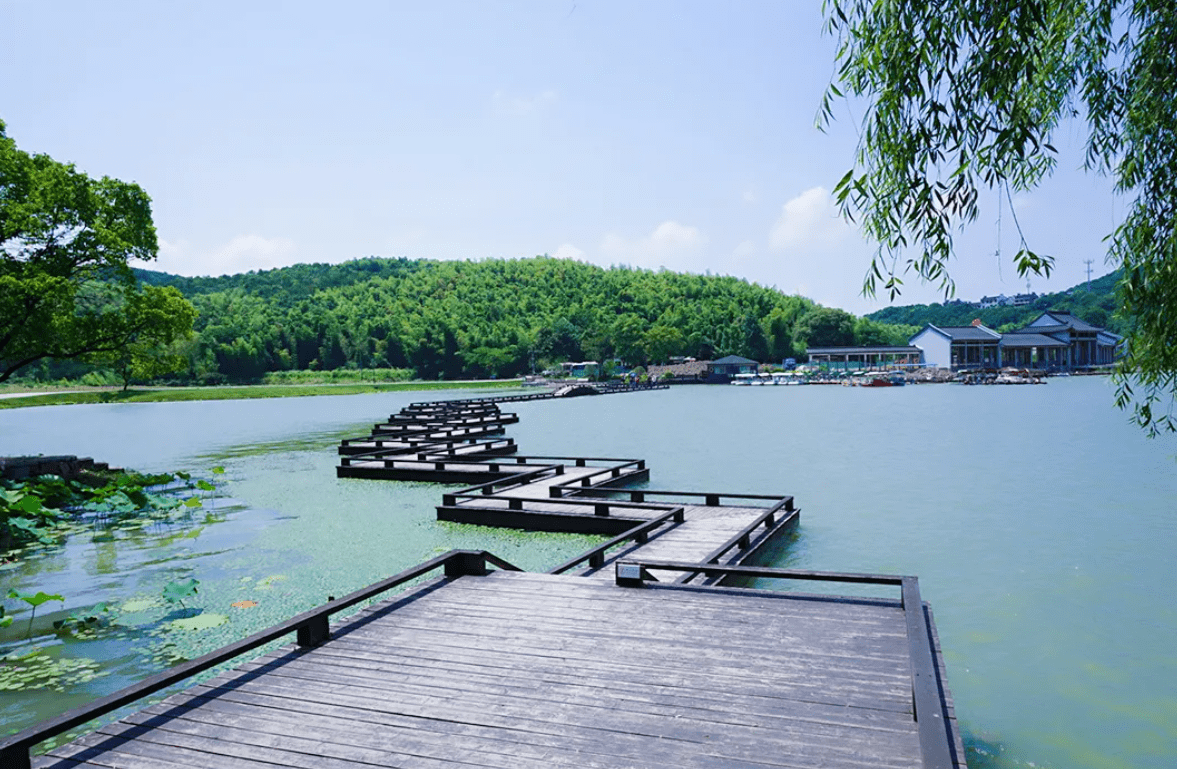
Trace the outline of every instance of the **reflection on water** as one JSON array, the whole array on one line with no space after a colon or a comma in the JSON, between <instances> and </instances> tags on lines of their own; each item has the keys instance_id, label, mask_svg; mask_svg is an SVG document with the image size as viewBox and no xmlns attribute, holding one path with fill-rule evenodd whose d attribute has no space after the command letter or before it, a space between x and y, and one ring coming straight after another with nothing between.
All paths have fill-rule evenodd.
<instances>
[{"instance_id":1,"label":"reflection on water","mask_svg":"<svg viewBox=\"0 0 1177 769\"><path fill-rule=\"evenodd\" d=\"M802 512L800 528L761 559L782 567L920 575L922 594L933 604L972 767L1168 767L1177 764L1177 661L1171 651L1177 618L1170 594L1177 533L1177 443L1145 440L1113 407L1105 381L1080 377L1031 388L928 386L871 390L832 387L758 388L703 387L597 398L513 404L522 421L508 429L525 453L646 458L653 488L795 495ZM200 652L453 548L485 548L524 568L543 569L591 547L596 538L522 533L436 522L442 486L334 478L338 439L367 433L373 423L426 395L409 393L266 401L61 407L0 412L0 453L78 453L145 471L226 467L225 496L191 518L130 533L93 531L0 572L3 584L63 593L67 606L47 605L49 618L108 599L123 606L113 636L66 640L45 654L98 660L105 675L56 691L0 693L0 717L8 730L122 685L165 661ZM154 604L168 580L199 579L198 609L228 619L203 631L160 630L171 608Z\"/></svg>"}]
</instances>

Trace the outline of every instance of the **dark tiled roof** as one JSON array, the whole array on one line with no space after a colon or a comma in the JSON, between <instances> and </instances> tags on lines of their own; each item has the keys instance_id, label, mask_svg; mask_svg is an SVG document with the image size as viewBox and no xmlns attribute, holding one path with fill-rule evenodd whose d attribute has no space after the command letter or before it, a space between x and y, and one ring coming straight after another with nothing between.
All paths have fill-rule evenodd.
<instances>
[{"instance_id":1,"label":"dark tiled roof","mask_svg":"<svg viewBox=\"0 0 1177 769\"><path fill-rule=\"evenodd\" d=\"M729 355L712 362L712 365L758 365L758 362L747 358L735 355Z\"/></svg>"},{"instance_id":2,"label":"dark tiled roof","mask_svg":"<svg viewBox=\"0 0 1177 769\"><path fill-rule=\"evenodd\" d=\"M868 354L872 353L895 354L918 354L923 350L915 346L864 346L860 347L818 347L808 348L807 355L815 355Z\"/></svg>"},{"instance_id":3,"label":"dark tiled roof","mask_svg":"<svg viewBox=\"0 0 1177 769\"><path fill-rule=\"evenodd\" d=\"M1029 326L1009 332L1007 334L1049 334L1069 331L1071 327L1064 325L1051 325L1047 326Z\"/></svg>"},{"instance_id":4,"label":"dark tiled roof","mask_svg":"<svg viewBox=\"0 0 1177 769\"><path fill-rule=\"evenodd\" d=\"M1067 347L1068 343L1046 335L1035 333L1029 333L1024 330L1019 332L1003 335L1000 343L1001 347Z\"/></svg>"},{"instance_id":5,"label":"dark tiled roof","mask_svg":"<svg viewBox=\"0 0 1177 769\"><path fill-rule=\"evenodd\" d=\"M1051 310L1046 312L1048 315L1070 328L1072 328L1077 331L1099 331L1100 329L1070 314Z\"/></svg>"},{"instance_id":6,"label":"dark tiled roof","mask_svg":"<svg viewBox=\"0 0 1177 769\"><path fill-rule=\"evenodd\" d=\"M965 327L935 327L947 334L955 341L976 340L997 342L999 337L996 333L982 327L967 326Z\"/></svg>"}]
</instances>

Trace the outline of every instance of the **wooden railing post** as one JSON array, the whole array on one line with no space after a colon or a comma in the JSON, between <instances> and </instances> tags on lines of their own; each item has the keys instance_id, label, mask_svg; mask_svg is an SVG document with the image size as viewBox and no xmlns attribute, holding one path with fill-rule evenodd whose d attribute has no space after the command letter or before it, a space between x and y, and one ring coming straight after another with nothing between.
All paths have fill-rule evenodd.
<instances>
[{"instance_id":1,"label":"wooden railing post","mask_svg":"<svg viewBox=\"0 0 1177 769\"><path fill-rule=\"evenodd\" d=\"M297 629L297 644L301 647L313 647L322 644L330 639L330 633L328 617L325 613L313 618Z\"/></svg>"},{"instance_id":2,"label":"wooden railing post","mask_svg":"<svg viewBox=\"0 0 1177 769\"><path fill-rule=\"evenodd\" d=\"M0 766L13 769L31 769L31 762L29 752L29 746L19 744L0 749Z\"/></svg>"},{"instance_id":3,"label":"wooden railing post","mask_svg":"<svg viewBox=\"0 0 1177 769\"><path fill-rule=\"evenodd\" d=\"M487 574L486 559L481 552L462 551L452 554L445 562L444 569L446 577L452 578L470 575L479 576Z\"/></svg>"}]
</instances>

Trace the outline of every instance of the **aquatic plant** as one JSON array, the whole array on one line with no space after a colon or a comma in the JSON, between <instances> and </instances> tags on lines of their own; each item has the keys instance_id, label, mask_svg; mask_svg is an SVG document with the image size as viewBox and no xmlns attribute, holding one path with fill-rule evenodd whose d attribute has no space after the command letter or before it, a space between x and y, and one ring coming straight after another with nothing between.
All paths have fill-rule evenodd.
<instances>
[{"instance_id":1,"label":"aquatic plant","mask_svg":"<svg viewBox=\"0 0 1177 769\"><path fill-rule=\"evenodd\" d=\"M39 591L35 594L29 594L23 593L11 588L8 592L7 597L21 600L28 604L31 608L31 613L26 637L31 636L32 625L35 618L36 609L43 604L50 601L60 601L64 603L64 597L59 594L47 594L43 591Z\"/></svg>"},{"instance_id":2,"label":"aquatic plant","mask_svg":"<svg viewBox=\"0 0 1177 769\"><path fill-rule=\"evenodd\" d=\"M53 657L44 648L38 647L26 653L0 658L0 691L18 691L41 688L59 692L88 682L109 672L101 670L98 661L89 658Z\"/></svg>"},{"instance_id":3,"label":"aquatic plant","mask_svg":"<svg viewBox=\"0 0 1177 769\"><path fill-rule=\"evenodd\" d=\"M189 579L177 582L173 581L169 582L162 590L162 596L165 601L170 604L179 603L181 607L187 608L184 603L184 599L190 599L196 596L198 591L197 587L200 582L194 578Z\"/></svg>"},{"instance_id":4,"label":"aquatic plant","mask_svg":"<svg viewBox=\"0 0 1177 769\"><path fill-rule=\"evenodd\" d=\"M229 618L225 615L213 613L203 613L194 616L178 618L170 622L170 626L175 629L193 631L203 630L222 625L228 622Z\"/></svg>"},{"instance_id":5,"label":"aquatic plant","mask_svg":"<svg viewBox=\"0 0 1177 769\"><path fill-rule=\"evenodd\" d=\"M193 482L191 474L185 472L154 474L124 473L91 473L81 480L68 480L51 474L24 481L0 481L0 553L31 544L52 544L76 528L83 515L104 524L140 520L161 520L181 509L191 510L203 506L200 496L181 497L183 489L199 489L202 494L215 492L217 486L206 479ZM225 473L223 466L211 469L214 476Z\"/></svg>"},{"instance_id":6,"label":"aquatic plant","mask_svg":"<svg viewBox=\"0 0 1177 769\"><path fill-rule=\"evenodd\" d=\"M112 607L107 602L100 602L87 611L73 611L66 619L54 621L53 626L58 632L72 632L76 637L91 636L97 629L109 627L113 619Z\"/></svg>"}]
</instances>

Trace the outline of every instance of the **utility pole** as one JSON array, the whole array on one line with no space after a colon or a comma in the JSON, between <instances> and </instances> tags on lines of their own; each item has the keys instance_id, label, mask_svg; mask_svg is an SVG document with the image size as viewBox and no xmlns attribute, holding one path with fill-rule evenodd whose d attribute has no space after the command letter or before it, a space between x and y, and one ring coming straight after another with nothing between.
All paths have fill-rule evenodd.
<instances>
[{"instance_id":1,"label":"utility pole","mask_svg":"<svg viewBox=\"0 0 1177 769\"><path fill-rule=\"evenodd\" d=\"M1087 282L1086 287L1088 292L1090 292L1090 281L1091 277L1093 260L1092 259L1083 260L1086 265Z\"/></svg>"}]
</instances>

